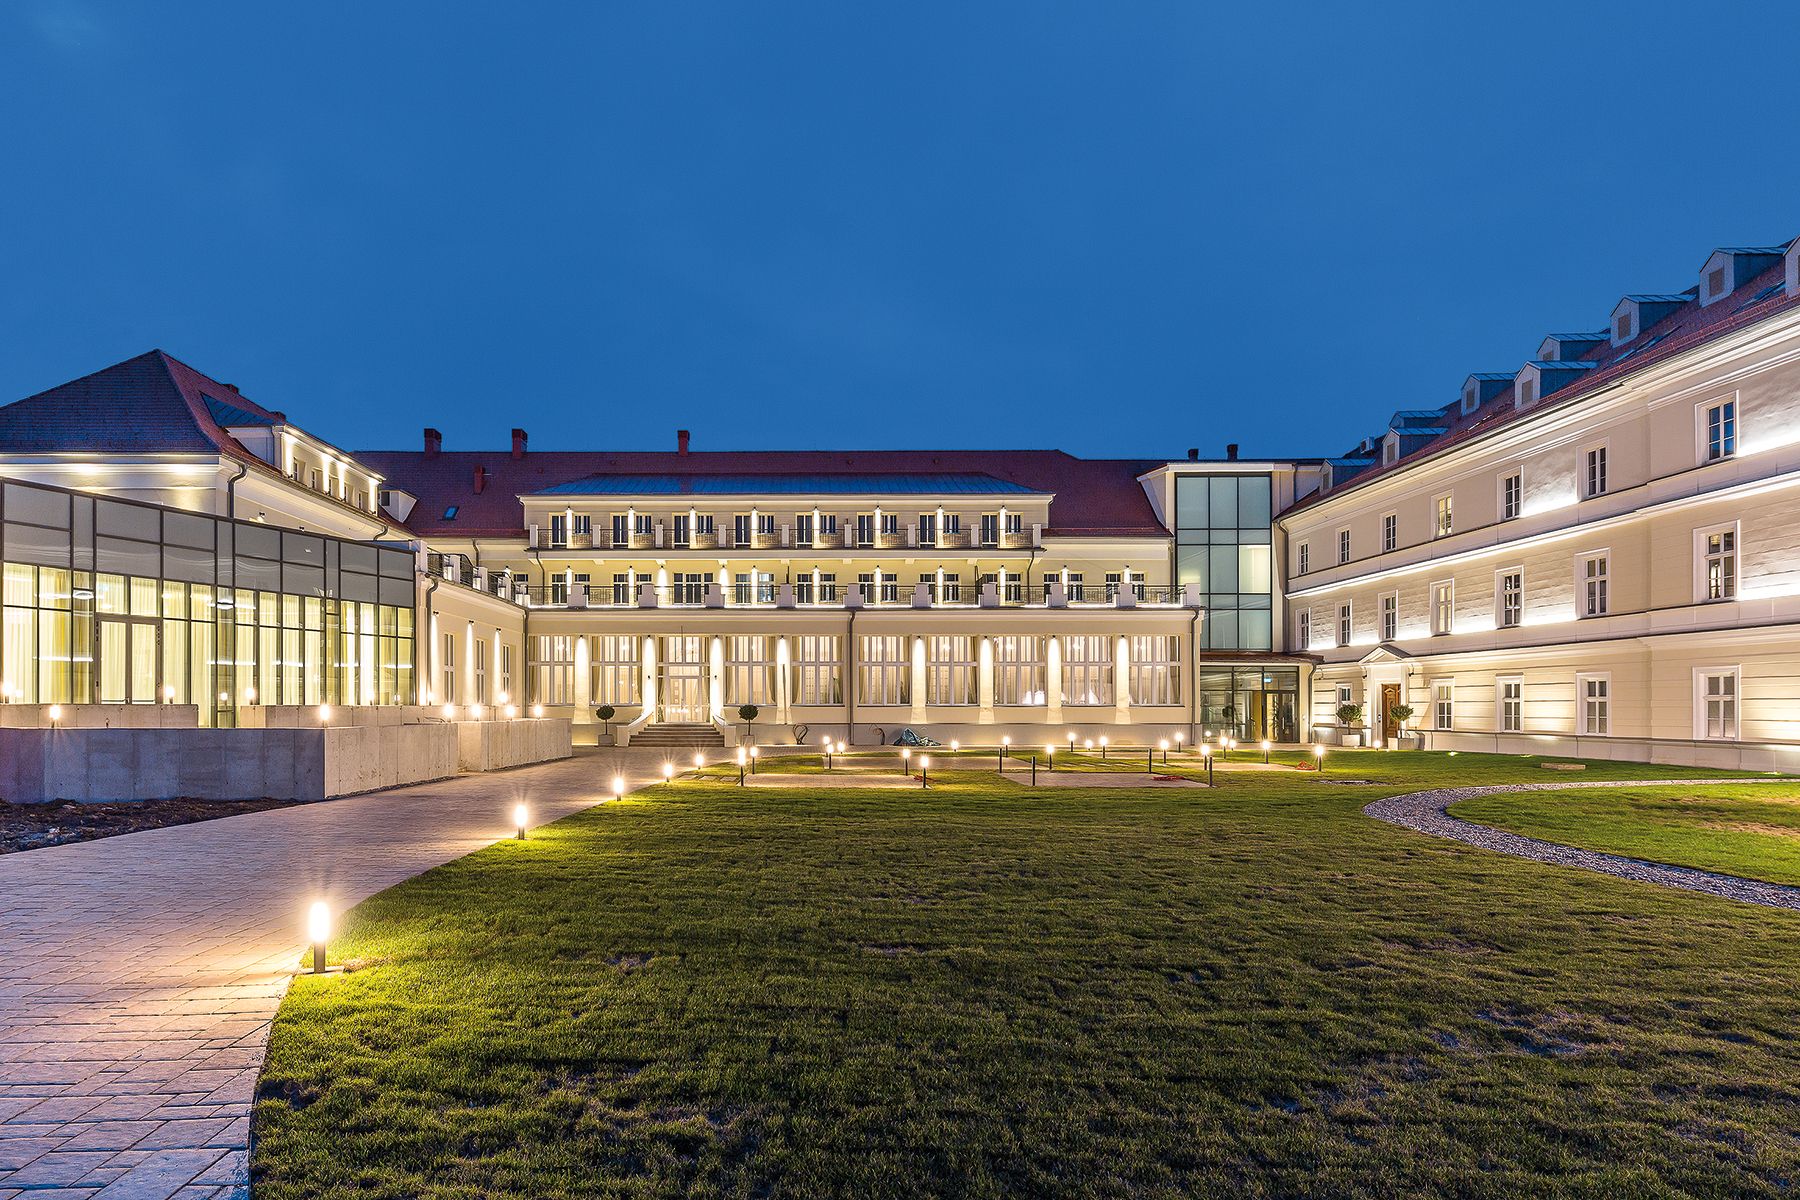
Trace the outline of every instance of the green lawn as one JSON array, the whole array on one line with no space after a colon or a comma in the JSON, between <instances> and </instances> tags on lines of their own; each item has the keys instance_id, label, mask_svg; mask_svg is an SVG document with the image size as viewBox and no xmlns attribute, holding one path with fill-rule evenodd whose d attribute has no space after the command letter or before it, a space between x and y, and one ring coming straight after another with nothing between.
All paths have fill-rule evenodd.
<instances>
[{"instance_id":1,"label":"green lawn","mask_svg":"<svg viewBox=\"0 0 1800 1200\"><path fill-rule=\"evenodd\" d=\"M1357 810L1375 796L1440 784L1543 780L1535 759L1341 751L1332 759L1379 786L1333 786L1308 773L1221 773L1217 790L1033 791L972 771L921 792L770 791L678 782L502 843L384 892L353 910L330 953L355 973L297 980L276 1021L256 1119L256 1197L861 1196L1293 1197L1776 1196L1800 1177L1800 916L1506 858L1375 822ZM1646 767L1596 763L1585 777L1628 778Z\"/></svg>"},{"instance_id":2,"label":"green lawn","mask_svg":"<svg viewBox=\"0 0 1800 1200\"><path fill-rule=\"evenodd\" d=\"M1657 862L1694 867L1779 883L1800 885L1800 786L1783 782L1748 786L1696 786L1620 789L1579 789L1566 792L1500 794L1457 802L1448 811L1463 819L1541 839ZM1645 773L1661 776L1662 768L1648 768Z\"/></svg>"}]
</instances>

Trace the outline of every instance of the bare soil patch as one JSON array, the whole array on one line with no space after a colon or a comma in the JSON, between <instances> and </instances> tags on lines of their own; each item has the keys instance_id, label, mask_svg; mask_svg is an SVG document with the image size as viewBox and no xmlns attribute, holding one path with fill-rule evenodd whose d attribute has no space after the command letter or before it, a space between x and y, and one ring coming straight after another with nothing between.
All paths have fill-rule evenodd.
<instances>
[{"instance_id":1,"label":"bare soil patch","mask_svg":"<svg viewBox=\"0 0 1800 1200\"><path fill-rule=\"evenodd\" d=\"M39 803L0 802L0 854L84 841L148 829L178 825L294 805L301 801L269 799L222 801L176 798L127 802L85 803L64 800Z\"/></svg>"}]
</instances>

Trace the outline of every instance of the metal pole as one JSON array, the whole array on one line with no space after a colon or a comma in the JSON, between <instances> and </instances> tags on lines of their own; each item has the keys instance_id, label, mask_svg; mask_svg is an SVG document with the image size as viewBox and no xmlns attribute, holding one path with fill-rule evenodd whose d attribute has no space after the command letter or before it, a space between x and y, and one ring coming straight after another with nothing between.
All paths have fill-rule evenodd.
<instances>
[{"instance_id":1,"label":"metal pole","mask_svg":"<svg viewBox=\"0 0 1800 1200\"><path fill-rule=\"evenodd\" d=\"M1037 760L1035 754L1031 758L1031 786L1035 788L1036 784Z\"/></svg>"},{"instance_id":2,"label":"metal pole","mask_svg":"<svg viewBox=\"0 0 1800 1200\"><path fill-rule=\"evenodd\" d=\"M313 948L313 973L324 973L326 969L325 947L323 943L315 942Z\"/></svg>"}]
</instances>

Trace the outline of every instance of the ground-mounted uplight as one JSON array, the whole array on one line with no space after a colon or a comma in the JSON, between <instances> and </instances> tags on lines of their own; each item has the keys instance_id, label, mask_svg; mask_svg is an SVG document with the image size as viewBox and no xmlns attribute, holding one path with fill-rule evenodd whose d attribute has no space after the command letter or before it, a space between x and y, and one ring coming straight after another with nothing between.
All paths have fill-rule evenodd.
<instances>
[{"instance_id":1,"label":"ground-mounted uplight","mask_svg":"<svg viewBox=\"0 0 1800 1200\"><path fill-rule=\"evenodd\" d=\"M162 690L163 698L165 703L173 703L177 689L172 685L164 685Z\"/></svg>"},{"instance_id":2,"label":"ground-mounted uplight","mask_svg":"<svg viewBox=\"0 0 1800 1200\"><path fill-rule=\"evenodd\" d=\"M318 708L318 716L322 725L329 721L331 713L329 704L321 704Z\"/></svg>"},{"instance_id":3,"label":"ground-mounted uplight","mask_svg":"<svg viewBox=\"0 0 1800 1200\"><path fill-rule=\"evenodd\" d=\"M516 708L509 704L504 708L504 716L509 721L515 718L516 714Z\"/></svg>"},{"instance_id":4,"label":"ground-mounted uplight","mask_svg":"<svg viewBox=\"0 0 1800 1200\"><path fill-rule=\"evenodd\" d=\"M308 924L308 933L313 955L313 974L325 973L325 962L326 946L330 931L330 909L324 901L318 901L311 906Z\"/></svg>"},{"instance_id":5,"label":"ground-mounted uplight","mask_svg":"<svg viewBox=\"0 0 1800 1200\"><path fill-rule=\"evenodd\" d=\"M244 699L245 704L254 704L256 700L257 694L255 687L250 686L245 688Z\"/></svg>"},{"instance_id":6,"label":"ground-mounted uplight","mask_svg":"<svg viewBox=\"0 0 1800 1200\"><path fill-rule=\"evenodd\" d=\"M455 709L453 704L447 703L442 708L443 715L446 720L453 720L455 713Z\"/></svg>"},{"instance_id":7,"label":"ground-mounted uplight","mask_svg":"<svg viewBox=\"0 0 1800 1200\"><path fill-rule=\"evenodd\" d=\"M540 704L532 706L532 714L534 718L542 718L543 714L543 706Z\"/></svg>"},{"instance_id":8,"label":"ground-mounted uplight","mask_svg":"<svg viewBox=\"0 0 1800 1200\"><path fill-rule=\"evenodd\" d=\"M48 711L48 717L53 724L60 720L61 716L61 709L60 705L52 704Z\"/></svg>"},{"instance_id":9,"label":"ground-mounted uplight","mask_svg":"<svg viewBox=\"0 0 1800 1200\"><path fill-rule=\"evenodd\" d=\"M506 705L508 702L508 693L502 691L497 694L496 699L497 704L502 705Z\"/></svg>"},{"instance_id":10,"label":"ground-mounted uplight","mask_svg":"<svg viewBox=\"0 0 1800 1200\"><path fill-rule=\"evenodd\" d=\"M469 713L471 718L475 720L479 720L482 712L482 705L478 703L474 703L469 706Z\"/></svg>"}]
</instances>

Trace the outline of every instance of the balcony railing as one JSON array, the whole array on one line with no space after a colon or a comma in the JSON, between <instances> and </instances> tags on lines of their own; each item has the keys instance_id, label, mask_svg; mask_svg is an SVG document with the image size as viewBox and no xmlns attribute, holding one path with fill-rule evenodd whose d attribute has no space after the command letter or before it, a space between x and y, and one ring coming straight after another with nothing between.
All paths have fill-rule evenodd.
<instances>
[{"instance_id":1,"label":"balcony railing","mask_svg":"<svg viewBox=\"0 0 1800 1200\"><path fill-rule=\"evenodd\" d=\"M902 583L813 585L803 581L786 585L770 583L708 585L693 583L660 585L580 584L549 583L520 590L532 607L622 609L657 607L751 609L843 609L849 607L886 610L930 608L1052 608L1181 607L1198 604L1198 596L1179 585L1077 586L1064 591L1055 585L1002 583L950 585L925 585L922 595L916 585ZM860 605L849 601L848 592L860 595Z\"/></svg>"}]
</instances>

